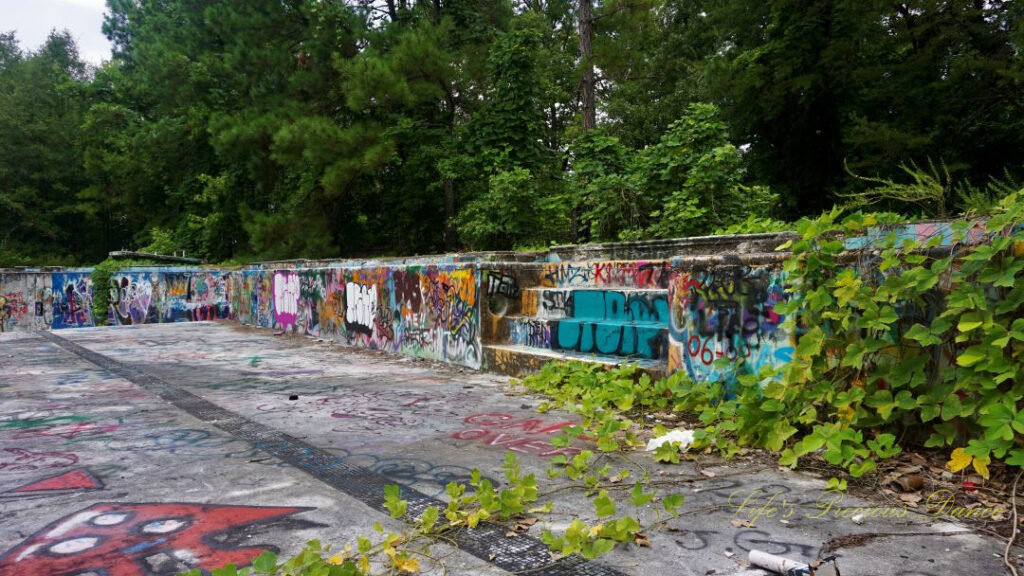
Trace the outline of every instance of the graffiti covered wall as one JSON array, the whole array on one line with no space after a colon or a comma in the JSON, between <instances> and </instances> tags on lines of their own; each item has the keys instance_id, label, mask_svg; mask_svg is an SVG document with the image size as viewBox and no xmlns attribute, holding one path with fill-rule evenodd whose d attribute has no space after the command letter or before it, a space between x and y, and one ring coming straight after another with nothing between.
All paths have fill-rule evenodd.
<instances>
[{"instance_id":1,"label":"graffiti covered wall","mask_svg":"<svg viewBox=\"0 0 1024 576\"><path fill-rule=\"evenodd\" d=\"M198 321L229 318L230 310L227 294L228 273L224 271L176 269L119 272L110 277L110 323L121 325Z\"/></svg>"},{"instance_id":2,"label":"graffiti covered wall","mask_svg":"<svg viewBox=\"0 0 1024 576\"><path fill-rule=\"evenodd\" d=\"M474 267L465 265L426 265L393 267L250 270L232 273L227 282L228 297L236 319L243 323L334 340L349 345L439 360L479 369L481 362L481 348L479 331L478 274Z\"/></svg>"},{"instance_id":3,"label":"graffiti covered wall","mask_svg":"<svg viewBox=\"0 0 1024 576\"><path fill-rule=\"evenodd\" d=\"M49 328L52 320L52 279L50 273L0 273L0 331L23 330L36 330Z\"/></svg>"},{"instance_id":4,"label":"graffiti covered wall","mask_svg":"<svg viewBox=\"0 0 1024 576\"><path fill-rule=\"evenodd\" d=\"M93 326L93 302L92 281L88 272L63 272L52 274L51 281L52 289L49 306L53 315L47 325L54 329Z\"/></svg>"},{"instance_id":5,"label":"graffiti covered wall","mask_svg":"<svg viewBox=\"0 0 1024 576\"><path fill-rule=\"evenodd\" d=\"M110 300L109 323L119 325L210 320L231 317L227 294L228 271L220 270L200 270L181 268L147 268L119 271L111 276L109 290ZM88 269L69 269L56 272L31 271L0 274L0 330L44 330L94 326L93 307L95 290Z\"/></svg>"},{"instance_id":6,"label":"graffiti covered wall","mask_svg":"<svg viewBox=\"0 0 1024 576\"><path fill-rule=\"evenodd\" d=\"M746 370L756 372L763 366L781 367L792 359L796 336L781 327L785 317L774 312L775 305L789 299L790 295L786 290L784 273L773 268L722 267L703 271L675 270L668 287L670 339L668 365L669 372L684 370L696 381L729 380L734 374L738 361L742 358Z\"/></svg>"}]
</instances>

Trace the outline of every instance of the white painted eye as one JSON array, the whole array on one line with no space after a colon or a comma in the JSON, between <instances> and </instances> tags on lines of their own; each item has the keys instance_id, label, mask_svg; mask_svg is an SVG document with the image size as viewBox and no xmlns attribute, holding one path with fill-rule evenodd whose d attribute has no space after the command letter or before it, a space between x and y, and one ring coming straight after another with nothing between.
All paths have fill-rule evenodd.
<instances>
[{"instance_id":1,"label":"white painted eye","mask_svg":"<svg viewBox=\"0 0 1024 576\"><path fill-rule=\"evenodd\" d=\"M163 534L173 532L179 530L187 524L184 520L171 519L166 520L159 520L150 522L144 525L141 530L144 533L150 533Z\"/></svg>"},{"instance_id":2,"label":"white painted eye","mask_svg":"<svg viewBox=\"0 0 1024 576\"><path fill-rule=\"evenodd\" d=\"M94 537L81 537L63 541L53 545L49 549L50 552L63 555L74 554L87 550L96 546L98 542L98 538Z\"/></svg>"},{"instance_id":3,"label":"white painted eye","mask_svg":"<svg viewBox=\"0 0 1024 576\"><path fill-rule=\"evenodd\" d=\"M99 526L111 526L119 524L123 522L128 518L127 514L112 513L110 514L105 514L95 517L92 521L93 524Z\"/></svg>"}]
</instances>

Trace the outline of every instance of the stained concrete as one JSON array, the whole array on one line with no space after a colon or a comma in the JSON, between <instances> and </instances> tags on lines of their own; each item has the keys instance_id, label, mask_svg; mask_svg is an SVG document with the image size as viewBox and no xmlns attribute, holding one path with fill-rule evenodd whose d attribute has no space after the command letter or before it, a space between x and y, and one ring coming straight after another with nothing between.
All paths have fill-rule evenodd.
<instances>
[{"instance_id":1,"label":"stained concrete","mask_svg":"<svg viewBox=\"0 0 1024 576\"><path fill-rule=\"evenodd\" d=\"M376 521L395 531L404 527L371 504L281 460L269 446L228 432L224 423L204 421L160 397L152 386L134 383L40 336L27 333L0 334L0 551L0 575L169 574L194 565L207 568L272 547L288 555L313 538L340 545L372 530ZM593 522L591 506L583 494L546 478L549 430L574 419L566 414L534 412L538 399L513 392L502 377L295 338L273 337L269 331L206 323L65 330L59 336L163 384L196 395L260 430L274 429L333 457L332 466L373 472L426 497L440 497L448 480L464 481L473 467L499 481L505 449L516 450L526 470L536 472L555 509L529 532L564 527L576 513ZM728 462L700 473L691 465L661 467L641 455L613 465L650 470L664 492L682 492L686 497L681 516L650 533L651 547L621 546L598 561L557 573L695 574L752 574L743 561L751 547L808 561L833 547L845 575L1001 574L1002 542L949 522L913 515L854 523L847 518L820 517L823 481L749 461ZM425 563L431 573L500 574L493 561L439 544L432 549L445 565ZM733 505L760 488L749 504L766 502L759 494L780 494L788 506L779 515L737 527L743 514ZM655 518L654 506L636 512L647 521ZM620 513L635 510L621 497ZM868 505L848 498L843 506Z\"/></svg>"}]
</instances>

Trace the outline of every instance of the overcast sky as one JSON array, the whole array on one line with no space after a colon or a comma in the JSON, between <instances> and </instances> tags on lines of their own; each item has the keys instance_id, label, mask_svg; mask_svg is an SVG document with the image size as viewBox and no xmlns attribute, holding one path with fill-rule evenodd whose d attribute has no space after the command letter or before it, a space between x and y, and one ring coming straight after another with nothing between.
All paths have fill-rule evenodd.
<instances>
[{"instance_id":1,"label":"overcast sky","mask_svg":"<svg viewBox=\"0 0 1024 576\"><path fill-rule=\"evenodd\" d=\"M76 40L81 58L96 65L111 58L111 48L101 29L105 8L105 0L0 0L0 32L15 31L21 47L24 51L37 50L44 42L51 29L68 29Z\"/></svg>"}]
</instances>

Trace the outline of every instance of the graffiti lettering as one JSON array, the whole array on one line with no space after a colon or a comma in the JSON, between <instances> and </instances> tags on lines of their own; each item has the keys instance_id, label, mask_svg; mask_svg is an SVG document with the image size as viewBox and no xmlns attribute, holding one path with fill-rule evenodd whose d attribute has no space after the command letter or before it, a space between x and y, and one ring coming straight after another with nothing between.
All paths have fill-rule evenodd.
<instances>
[{"instance_id":1,"label":"graffiti lettering","mask_svg":"<svg viewBox=\"0 0 1024 576\"><path fill-rule=\"evenodd\" d=\"M471 426L452 434L452 439L474 441L489 446L496 446L506 450L548 457L558 454L574 455L580 452L579 447L553 448L546 436L560 433L564 427L573 425L575 423L567 421L552 423L537 419L519 419L509 414L492 412L473 415L465 418L464 422Z\"/></svg>"},{"instance_id":2,"label":"graffiti lettering","mask_svg":"<svg viewBox=\"0 0 1024 576\"><path fill-rule=\"evenodd\" d=\"M298 276L290 273L279 272L275 274L273 286L274 294L274 318L283 329L295 325L298 310L299 282Z\"/></svg>"},{"instance_id":3,"label":"graffiti lettering","mask_svg":"<svg viewBox=\"0 0 1024 576\"><path fill-rule=\"evenodd\" d=\"M374 286L361 285L354 282L349 282L346 287L346 297L347 301L346 314L346 327L350 330L366 334L373 334L374 316L377 309L377 292Z\"/></svg>"},{"instance_id":4,"label":"graffiti lettering","mask_svg":"<svg viewBox=\"0 0 1024 576\"><path fill-rule=\"evenodd\" d=\"M743 359L744 370L756 371L763 365L779 366L791 360L793 351L792 336L780 329L784 318L773 311L775 304L789 299L780 274L765 270L750 270L733 268L693 275L679 272L674 276L669 288L671 346L677 351L669 354L670 370L685 369L696 380L730 379L735 376L735 361ZM721 368L716 362L720 357L734 362L729 367Z\"/></svg>"},{"instance_id":5,"label":"graffiti lettering","mask_svg":"<svg viewBox=\"0 0 1024 576\"><path fill-rule=\"evenodd\" d=\"M488 296L494 296L499 295L514 299L519 297L520 291L518 284L518 280L513 276L503 274L499 272L492 271L487 274L487 292Z\"/></svg>"}]
</instances>

